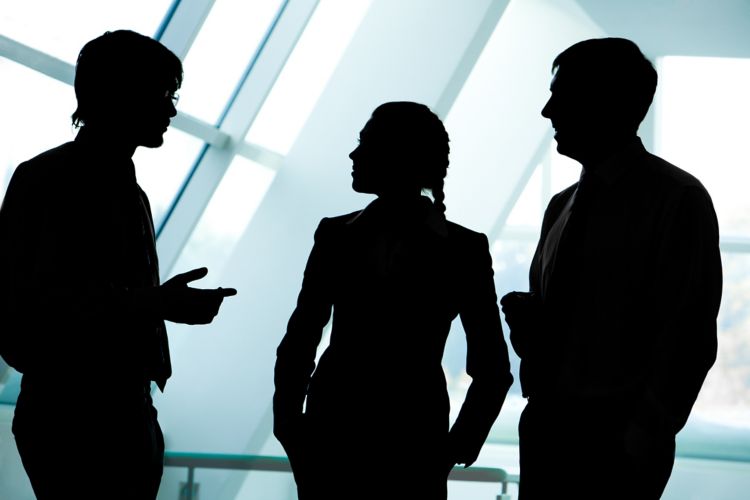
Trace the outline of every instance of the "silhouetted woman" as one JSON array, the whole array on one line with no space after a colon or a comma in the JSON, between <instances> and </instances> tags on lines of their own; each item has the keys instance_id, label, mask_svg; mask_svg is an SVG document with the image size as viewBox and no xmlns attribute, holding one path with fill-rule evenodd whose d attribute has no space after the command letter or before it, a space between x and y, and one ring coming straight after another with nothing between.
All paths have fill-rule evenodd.
<instances>
[{"instance_id":1,"label":"silhouetted woman","mask_svg":"<svg viewBox=\"0 0 750 500\"><path fill-rule=\"evenodd\" d=\"M317 230L298 301L278 350L275 372L274 432L290 457L301 500L341 498L421 499L446 499L447 476L454 463L470 464L475 460L502 405L512 379L500 322L487 237L446 220L443 186L449 160L448 136L439 118L423 105L411 102L391 102L379 106L361 132L358 147L351 153L353 190L378 196L362 211L322 220ZM441 361L451 322L459 314L467 336L467 372L473 379L456 422L449 431L449 400ZM333 321L330 342L315 368L316 350L333 308ZM429 189L435 202L421 194Z\"/></svg>"}]
</instances>

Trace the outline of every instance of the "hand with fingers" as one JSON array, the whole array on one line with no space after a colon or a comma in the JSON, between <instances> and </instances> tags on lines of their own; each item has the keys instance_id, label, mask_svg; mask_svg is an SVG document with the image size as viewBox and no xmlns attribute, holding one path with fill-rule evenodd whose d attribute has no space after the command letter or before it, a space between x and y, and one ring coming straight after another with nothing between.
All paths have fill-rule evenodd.
<instances>
[{"instance_id":1,"label":"hand with fingers","mask_svg":"<svg viewBox=\"0 0 750 500\"><path fill-rule=\"evenodd\" d=\"M514 291L503 296L500 302L507 323L510 329L510 339L513 347L519 357L523 358L527 352L529 347L534 341L534 336L540 329L542 314L542 308L541 301L536 293L532 292L522 292Z\"/></svg>"},{"instance_id":2,"label":"hand with fingers","mask_svg":"<svg viewBox=\"0 0 750 500\"><path fill-rule=\"evenodd\" d=\"M207 268L198 268L175 276L167 281L158 288L158 293L160 309L163 319L176 323L191 324L207 324L211 322L218 312L224 298L230 296L236 295L236 289L231 288L201 289L188 286L191 282L199 280L206 276L208 272Z\"/></svg>"}]
</instances>

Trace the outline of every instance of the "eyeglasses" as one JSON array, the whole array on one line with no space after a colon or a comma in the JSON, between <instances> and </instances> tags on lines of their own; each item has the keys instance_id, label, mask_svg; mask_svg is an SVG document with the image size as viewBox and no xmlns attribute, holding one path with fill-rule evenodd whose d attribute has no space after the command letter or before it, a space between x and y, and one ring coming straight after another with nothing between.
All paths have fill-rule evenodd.
<instances>
[{"instance_id":1,"label":"eyeglasses","mask_svg":"<svg viewBox=\"0 0 750 500\"><path fill-rule=\"evenodd\" d=\"M179 101L180 97L177 93L170 91L166 91L163 98L171 100L172 104L172 105L176 107Z\"/></svg>"}]
</instances>

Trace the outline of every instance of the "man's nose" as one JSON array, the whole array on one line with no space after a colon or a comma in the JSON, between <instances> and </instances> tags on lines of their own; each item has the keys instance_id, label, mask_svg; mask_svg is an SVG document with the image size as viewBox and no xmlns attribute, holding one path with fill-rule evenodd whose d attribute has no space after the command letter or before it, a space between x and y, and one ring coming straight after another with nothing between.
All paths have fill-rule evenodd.
<instances>
[{"instance_id":1,"label":"man's nose","mask_svg":"<svg viewBox=\"0 0 750 500\"><path fill-rule=\"evenodd\" d=\"M541 115L546 118L549 119L551 118L552 98L550 98L542 109L541 111Z\"/></svg>"}]
</instances>

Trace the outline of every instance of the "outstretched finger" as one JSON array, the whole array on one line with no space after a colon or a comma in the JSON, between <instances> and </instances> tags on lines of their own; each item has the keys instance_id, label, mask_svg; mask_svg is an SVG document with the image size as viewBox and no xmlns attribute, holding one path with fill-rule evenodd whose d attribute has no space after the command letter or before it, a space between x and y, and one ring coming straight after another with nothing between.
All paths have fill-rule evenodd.
<instances>
[{"instance_id":1,"label":"outstretched finger","mask_svg":"<svg viewBox=\"0 0 750 500\"><path fill-rule=\"evenodd\" d=\"M233 296L237 294L237 290L233 288L225 288L219 287L216 291L218 295L222 297L226 297Z\"/></svg>"},{"instance_id":2,"label":"outstretched finger","mask_svg":"<svg viewBox=\"0 0 750 500\"><path fill-rule=\"evenodd\" d=\"M175 276L171 279L169 281L177 285L186 285L191 282L201 279L206 276L208 272L207 268L203 267L179 274Z\"/></svg>"}]
</instances>

